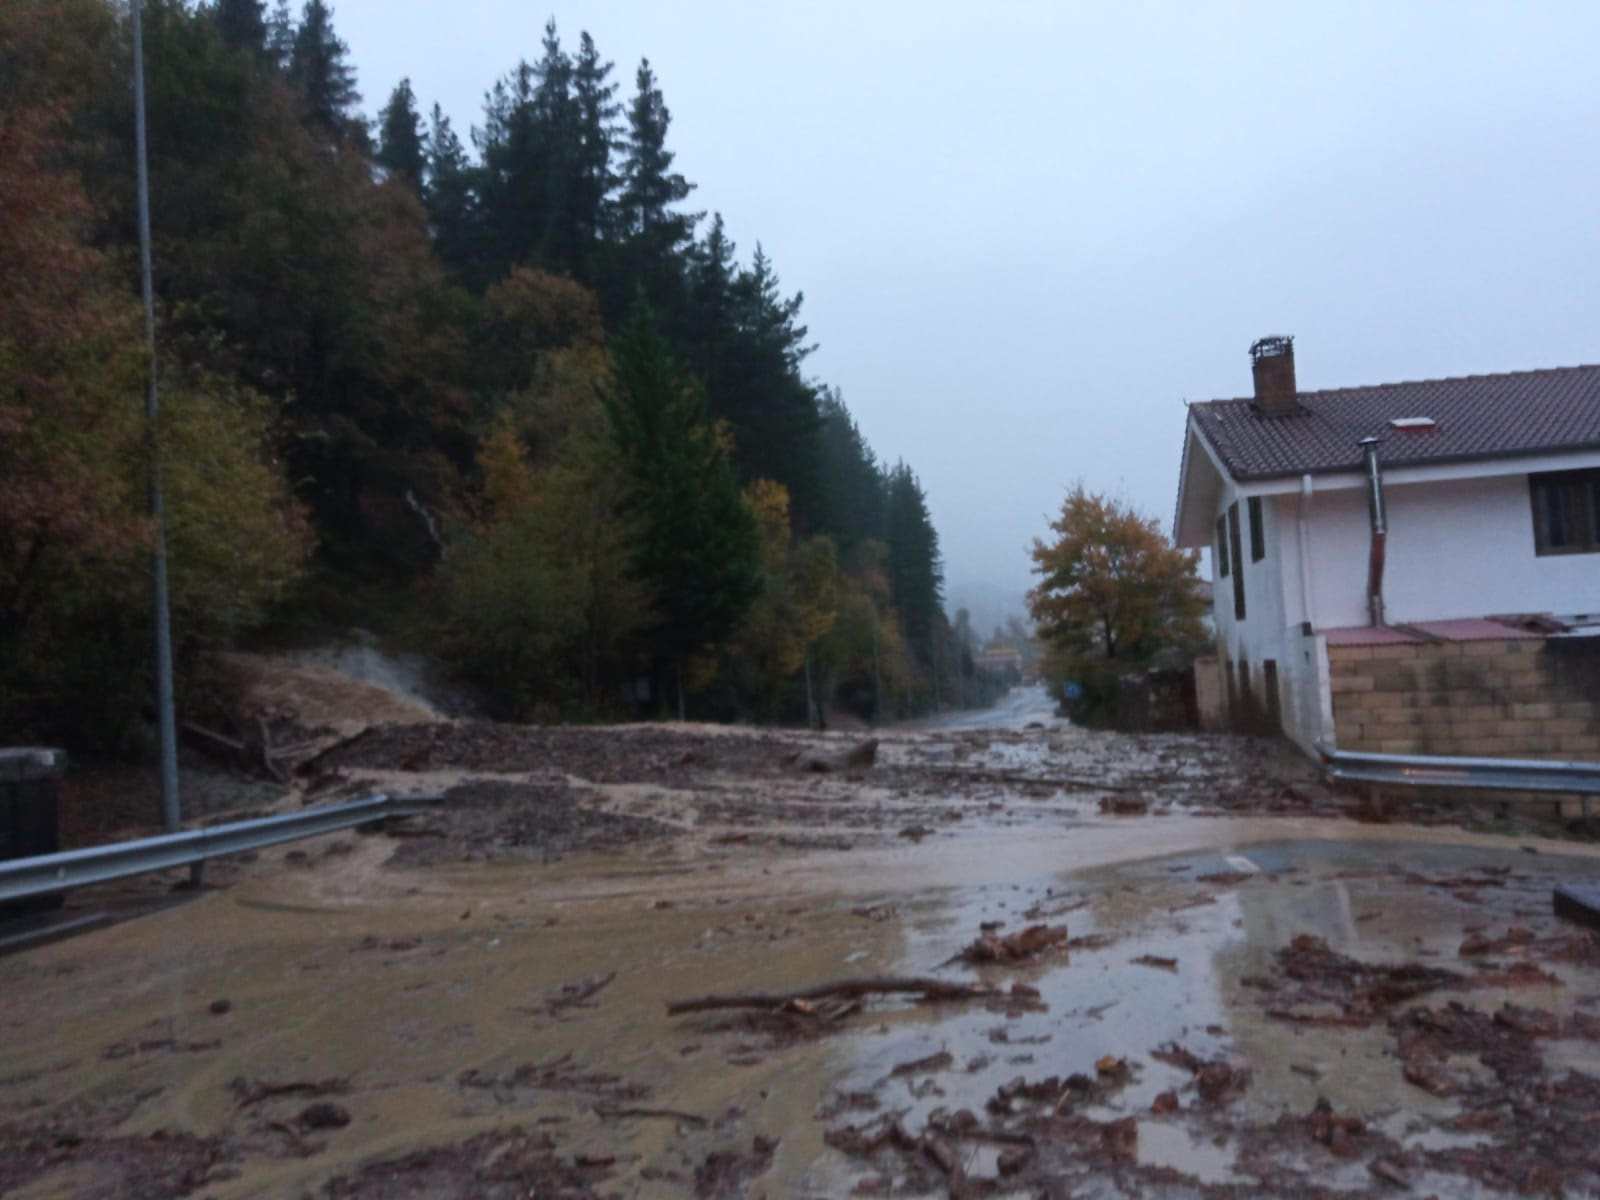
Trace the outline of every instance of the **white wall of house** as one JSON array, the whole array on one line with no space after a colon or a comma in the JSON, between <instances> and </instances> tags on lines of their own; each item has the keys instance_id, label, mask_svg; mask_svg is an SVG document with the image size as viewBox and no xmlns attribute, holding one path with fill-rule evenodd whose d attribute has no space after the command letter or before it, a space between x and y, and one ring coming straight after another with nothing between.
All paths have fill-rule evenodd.
<instances>
[{"instance_id":1,"label":"white wall of house","mask_svg":"<svg viewBox=\"0 0 1600 1200\"><path fill-rule=\"evenodd\" d=\"M1526 475L1497 476L1384 486L1389 530L1383 588L1387 621L1401 623L1522 612L1580 613L1600 610L1600 554L1536 555L1529 485ZM1313 622L1319 629L1368 624L1366 592L1370 526L1365 493L1348 488L1313 494L1310 541L1313 548Z\"/></svg>"},{"instance_id":2,"label":"white wall of house","mask_svg":"<svg viewBox=\"0 0 1600 1200\"><path fill-rule=\"evenodd\" d=\"M1214 518L1226 516L1232 503L1239 503L1240 553L1235 562L1230 550L1230 575L1224 579L1216 570L1217 552L1212 550L1215 615L1219 654L1229 675L1230 697L1239 695L1241 663L1246 665L1252 696L1263 708L1269 708L1266 664L1274 663L1278 680L1276 702L1285 733L1308 750L1315 741L1331 736L1331 715L1326 686L1326 651L1319 638L1304 634L1305 611L1301 596L1298 496L1262 496L1263 558L1252 561L1248 498L1225 482ZM1244 620L1235 617L1234 571L1242 572L1245 596Z\"/></svg>"},{"instance_id":3,"label":"white wall of house","mask_svg":"<svg viewBox=\"0 0 1600 1200\"><path fill-rule=\"evenodd\" d=\"M1240 662L1247 663L1255 698L1265 701L1264 663L1274 661L1279 679L1278 700L1284 731L1304 748L1333 735L1326 646L1318 631L1369 624L1367 593L1370 530L1364 476L1359 472L1237 483L1228 477L1215 453L1191 425L1180 476L1180 504L1173 535L1180 546L1210 545L1218 652L1232 690L1238 690ZM1600 468L1600 451L1394 468L1384 473L1389 532L1383 587L1387 622L1403 623L1527 612L1571 614L1600 612L1600 554L1536 555L1528 473ZM1215 520L1239 504L1242 552L1231 567L1243 571L1246 615L1242 622L1234 617L1233 579L1216 570ZM1262 499L1266 543L1264 559L1251 562L1247 501L1252 494Z\"/></svg>"}]
</instances>

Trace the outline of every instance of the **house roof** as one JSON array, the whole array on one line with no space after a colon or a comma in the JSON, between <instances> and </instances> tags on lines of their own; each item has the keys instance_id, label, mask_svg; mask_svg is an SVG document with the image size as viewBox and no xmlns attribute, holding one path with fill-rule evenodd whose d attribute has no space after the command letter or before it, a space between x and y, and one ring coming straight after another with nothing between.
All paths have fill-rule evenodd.
<instances>
[{"instance_id":1,"label":"house roof","mask_svg":"<svg viewBox=\"0 0 1600 1200\"><path fill-rule=\"evenodd\" d=\"M1361 466L1360 438L1375 436L1382 438L1381 458L1386 467L1600 448L1600 364L1297 393L1301 411L1286 415L1264 415L1249 398L1193 403L1189 414L1234 479L1249 480L1357 469ZM1431 429L1405 430L1390 427L1392 419L1430 417L1435 423Z\"/></svg>"}]
</instances>

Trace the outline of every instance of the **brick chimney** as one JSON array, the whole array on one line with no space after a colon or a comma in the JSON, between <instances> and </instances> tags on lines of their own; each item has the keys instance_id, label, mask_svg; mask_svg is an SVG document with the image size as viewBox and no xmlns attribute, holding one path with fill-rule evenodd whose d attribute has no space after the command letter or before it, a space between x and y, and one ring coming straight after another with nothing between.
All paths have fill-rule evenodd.
<instances>
[{"instance_id":1,"label":"brick chimney","mask_svg":"<svg viewBox=\"0 0 1600 1200\"><path fill-rule=\"evenodd\" d=\"M1257 410L1266 415L1286 415L1299 412L1293 350L1293 338L1288 336L1273 336L1259 339L1250 348L1254 385L1254 402Z\"/></svg>"}]
</instances>

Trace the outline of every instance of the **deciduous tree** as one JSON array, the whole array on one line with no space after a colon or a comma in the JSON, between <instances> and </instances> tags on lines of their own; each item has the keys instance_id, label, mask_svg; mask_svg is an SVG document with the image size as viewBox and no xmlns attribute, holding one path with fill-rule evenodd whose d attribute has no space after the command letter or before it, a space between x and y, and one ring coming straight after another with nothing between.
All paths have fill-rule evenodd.
<instances>
[{"instance_id":1,"label":"deciduous tree","mask_svg":"<svg viewBox=\"0 0 1600 1200\"><path fill-rule=\"evenodd\" d=\"M1162 534L1155 521L1103 495L1089 492L1080 483L1067 495L1058 518L1051 523L1054 541L1035 540L1031 555L1040 581L1029 594L1030 610L1039 632L1066 664L1117 662L1133 667L1147 662L1164 649L1192 647L1204 638L1200 619L1205 608L1197 590L1196 553L1176 550Z\"/></svg>"}]
</instances>

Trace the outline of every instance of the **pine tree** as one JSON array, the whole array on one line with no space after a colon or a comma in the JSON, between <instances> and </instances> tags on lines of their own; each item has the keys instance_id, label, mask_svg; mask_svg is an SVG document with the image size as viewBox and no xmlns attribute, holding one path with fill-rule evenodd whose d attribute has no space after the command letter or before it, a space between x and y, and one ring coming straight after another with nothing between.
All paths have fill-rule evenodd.
<instances>
[{"instance_id":1,"label":"pine tree","mask_svg":"<svg viewBox=\"0 0 1600 1200\"><path fill-rule=\"evenodd\" d=\"M582 175L583 141L579 107L574 92L575 67L562 46L553 20L545 26L542 55L536 65L524 61L494 86L485 99L484 126L473 133L482 157L482 196L487 258L485 284L518 264L578 274L588 254L588 237L576 202L578 181Z\"/></svg>"},{"instance_id":2,"label":"pine tree","mask_svg":"<svg viewBox=\"0 0 1600 1200\"><path fill-rule=\"evenodd\" d=\"M622 190L618 205L624 234L647 238L660 251L675 249L690 238L699 216L673 212L673 207L686 199L695 187L671 169L675 154L665 148L671 116L647 59L642 59L636 75L636 93L628 109L628 129L624 140L625 154L622 172Z\"/></svg>"},{"instance_id":3,"label":"pine tree","mask_svg":"<svg viewBox=\"0 0 1600 1200\"><path fill-rule=\"evenodd\" d=\"M460 277L473 278L478 268L479 213L476 190L477 174L461 142L439 105L435 104L431 112L430 126L425 145L426 175L423 196L436 251L443 262Z\"/></svg>"},{"instance_id":4,"label":"pine tree","mask_svg":"<svg viewBox=\"0 0 1600 1200\"><path fill-rule=\"evenodd\" d=\"M783 298L773 266L758 243L750 269L740 273L732 289L734 329L733 360L721 394L714 398L714 411L732 423L738 443L741 468L754 477L771 477L787 485L792 495L797 526L808 533L821 522L819 447L816 438L820 423L815 391L802 377L802 363L813 347L806 342L807 328L798 321L804 295Z\"/></svg>"},{"instance_id":5,"label":"pine tree","mask_svg":"<svg viewBox=\"0 0 1600 1200\"><path fill-rule=\"evenodd\" d=\"M571 184L571 209L573 228L585 261L578 265L585 266L595 243L607 233L613 220L610 199L617 182L611 166L611 152L616 141L615 120L622 110L614 99L618 84L608 81L614 64L602 60L589 33L581 33L579 53L573 67L572 82L577 140L576 162Z\"/></svg>"},{"instance_id":6,"label":"pine tree","mask_svg":"<svg viewBox=\"0 0 1600 1200\"><path fill-rule=\"evenodd\" d=\"M573 186L580 173L581 141L577 109L572 92L574 68L571 58L563 51L553 18L545 25L541 58L534 71L539 83L534 98L534 116L539 154L532 183L539 191L540 220L530 258L552 269L573 272L583 255L572 206Z\"/></svg>"},{"instance_id":7,"label":"pine tree","mask_svg":"<svg viewBox=\"0 0 1600 1200\"><path fill-rule=\"evenodd\" d=\"M928 513L924 494L915 473L902 460L890 474L887 499L888 568L894 603L900 615L903 632L914 650L930 666L933 661L933 638L942 609L942 566L937 536Z\"/></svg>"},{"instance_id":8,"label":"pine tree","mask_svg":"<svg viewBox=\"0 0 1600 1200\"><path fill-rule=\"evenodd\" d=\"M348 48L333 30L331 10L323 0L306 0L299 26L295 33L289 67L289 76L299 87L309 123L334 136L343 133L350 121L349 112L360 100L353 69L347 61Z\"/></svg>"},{"instance_id":9,"label":"pine tree","mask_svg":"<svg viewBox=\"0 0 1600 1200\"><path fill-rule=\"evenodd\" d=\"M243 50L259 60L268 55L268 27L263 0L216 0L211 14L224 41L232 47Z\"/></svg>"},{"instance_id":10,"label":"pine tree","mask_svg":"<svg viewBox=\"0 0 1600 1200\"><path fill-rule=\"evenodd\" d=\"M275 0L273 11L267 22L265 47L267 59L281 71L288 72L292 62L295 33L295 27L288 0Z\"/></svg>"},{"instance_id":11,"label":"pine tree","mask_svg":"<svg viewBox=\"0 0 1600 1200\"><path fill-rule=\"evenodd\" d=\"M683 709L684 671L691 654L728 636L760 591L762 578L761 545L754 517L743 500L724 449L708 420L701 390L682 374L656 329L652 311L642 297L637 300L614 347L613 380L603 395L617 442L634 475L645 532L639 560L642 574L658 599L659 622L653 634L658 654L673 670L681 716Z\"/></svg>"},{"instance_id":12,"label":"pine tree","mask_svg":"<svg viewBox=\"0 0 1600 1200\"><path fill-rule=\"evenodd\" d=\"M379 145L375 160L393 174L408 179L414 189L421 190L426 163L420 120L409 78L403 78L395 88L379 119Z\"/></svg>"},{"instance_id":13,"label":"pine tree","mask_svg":"<svg viewBox=\"0 0 1600 1200\"><path fill-rule=\"evenodd\" d=\"M824 507L820 527L835 538L843 554L850 555L864 541L884 538L885 479L873 452L859 430L838 391L824 388L819 397L819 466Z\"/></svg>"}]
</instances>

